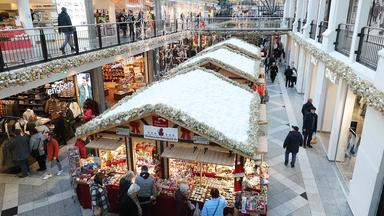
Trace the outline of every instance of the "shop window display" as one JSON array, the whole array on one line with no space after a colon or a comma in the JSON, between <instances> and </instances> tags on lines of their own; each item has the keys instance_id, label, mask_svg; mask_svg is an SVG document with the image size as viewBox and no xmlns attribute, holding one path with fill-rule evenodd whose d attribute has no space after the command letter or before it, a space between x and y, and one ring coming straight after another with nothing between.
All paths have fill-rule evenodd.
<instances>
[{"instance_id":1,"label":"shop window display","mask_svg":"<svg viewBox=\"0 0 384 216\"><path fill-rule=\"evenodd\" d=\"M127 166L126 159L127 158L126 153L125 145L122 145L115 150L109 151L111 150L99 150L100 166L111 171L118 172L124 172L127 170Z\"/></svg>"},{"instance_id":2,"label":"shop window display","mask_svg":"<svg viewBox=\"0 0 384 216\"><path fill-rule=\"evenodd\" d=\"M156 177L161 176L161 172L160 161L158 154L158 150L156 146L156 141L151 140L137 139L133 139L133 147L134 155L135 169L137 172L140 171L142 166L145 165L149 168L149 173L154 176Z\"/></svg>"},{"instance_id":3,"label":"shop window display","mask_svg":"<svg viewBox=\"0 0 384 216\"><path fill-rule=\"evenodd\" d=\"M128 59L123 59L110 64L103 65L102 68L104 83L105 93L108 105L111 106L113 105L126 96L130 95L139 89L146 85L145 68L144 55L137 55L139 56L132 57Z\"/></svg>"}]
</instances>

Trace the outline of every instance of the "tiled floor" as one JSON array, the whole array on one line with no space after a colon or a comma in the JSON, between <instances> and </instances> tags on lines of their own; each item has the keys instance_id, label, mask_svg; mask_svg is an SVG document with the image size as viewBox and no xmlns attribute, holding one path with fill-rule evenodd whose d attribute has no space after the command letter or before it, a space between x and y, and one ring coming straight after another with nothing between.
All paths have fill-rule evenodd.
<instances>
[{"instance_id":1,"label":"tiled floor","mask_svg":"<svg viewBox=\"0 0 384 216\"><path fill-rule=\"evenodd\" d=\"M271 96L268 105L269 135L269 151L267 155L267 160L270 166L270 185L268 195L268 216L284 216L288 215L297 216L325 215L334 216L352 215L347 203L344 191L340 185L335 164L328 161L321 145L317 145L312 149L305 150L301 148L298 156L298 160L295 168L287 167L283 165L284 151L282 147L283 141L290 129L290 125L301 125L301 106L304 98L293 89L286 89L282 84L282 79L280 76L276 83L268 86L269 93ZM16 215L42 216L47 215L64 216L91 215L89 210L83 210L77 202L68 174L50 179L46 181L41 179L43 173L34 173L32 177L21 179L8 175L0 175L0 206L2 210L1 216ZM68 169L68 162L65 158L65 147L60 154L65 171Z\"/></svg>"}]
</instances>

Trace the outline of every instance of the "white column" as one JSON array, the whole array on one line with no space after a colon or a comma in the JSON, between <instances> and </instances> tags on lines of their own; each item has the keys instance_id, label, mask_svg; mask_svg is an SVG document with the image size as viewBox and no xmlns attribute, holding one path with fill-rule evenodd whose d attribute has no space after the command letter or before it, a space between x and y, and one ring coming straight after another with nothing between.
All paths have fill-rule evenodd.
<instances>
[{"instance_id":1,"label":"white column","mask_svg":"<svg viewBox=\"0 0 384 216\"><path fill-rule=\"evenodd\" d=\"M317 67L316 87L315 94L313 98L313 105L317 108L318 118L318 123L319 129L322 128L322 121L324 113L325 101L325 100L327 92L326 86L327 87L326 83L325 72L325 64L322 62L318 62Z\"/></svg>"},{"instance_id":2,"label":"white column","mask_svg":"<svg viewBox=\"0 0 384 216\"><path fill-rule=\"evenodd\" d=\"M300 51L299 55L297 73L298 73L297 80L296 89L298 93L304 93L304 88L305 88L304 84L305 76L306 71L308 62L307 56L305 51L304 48L300 47Z\"/></svg>"},{"instance_id":3,"label":"white column","mask_svg":"<svg viewBox=\"0 0 384 216\"><path fill-rule=\"evenodd\" d=\"M340 80L338 86L337 91L336 102L334 106L335 107L333 116L339 118L333 118L332 126L327 154L328 159L334 161L336 158L337 149L339 137L341 126L343 120L342 117L344 112L344 108L347 95L347 84L345 80Z\"/></svg>"},{"instance_id":4,"label":"white column","mask_svg":"<svg viewBox=\"0 0 384 216\"><path fill-rule=\"evenodd\" d=\"M384 144L383 146L384 135L383 131L384 125L384 115L372 108L368 106L366 113L362 135L352 179L350 186L350 193L348 199L349 204L354 215L376 215L377 208L381 193L384 176ZM379 90L384 91L384 82L381 81L384 79L384 52L382 49L379 53L379 61L374 84Z\"/></svg>"},{"instance_id":5,"label":"white column","mask_svg":"<svg viewBox=\"0 0 384 216\"><path fill-rule=\"evenodd\" d=\"M296 9L295 13L296 11L295 22L293 24L293 31L295 32L297 28L299 18L301 23L302 21L301 15L302 17L303 4L304 0L296 0Z\"/></svg>"},{"instance_id":6,"label":"white column","mask_svg":"<svg viewBox=\"0 0 384 216\"><path fill-rule=\"evenodd\" d=\"M336 31L335 31L340 23L345 23L347 18L349 2L351 0L332 0L331 3L329 19L328 24L328 28L323 34L323 39L322 44L324 48L328 51L333 51L334 49L334 43L336 39Z\"/></svg>"},{"instance_id":7,"label":"white column","mask_svg":"<svg viewBox=\"0 0 384 216\"><path fill-rule=\"evenodd\" d=\"M112 0L108 0L109 4L108 8L109 14L110 23L116 23L116 8L114 3L112 2L110 1Z\"/></svg>"},{"instance_id":8,"label":"white column","mask_svg":"<svg viewBox=\"0 0 384 216\"><path fill-rule=\"evenodd\" d=\"M369 17L369 13L372 5L373 4L373 0L363 0L365 1L360 0L358 4L357 12L356 17L352 39L350 54L350 61L353 62L356 60L356 56L355 51L357 50L359 41L359 37L357 35L361 30L363 27L367 25Z\"/></svg>"},{"instance_id":9,"label":"white column","mask_svg":"<svg viewBox=\"0 0 384 216\"><path fill-rule=\"evenodd\" d=\"M309 0L308 3L308 7L307 12L308 10L307 17L307 21L305 27L304 25L304 29L303 33L305 38L309 38L309 33L311 29L311 24L312 20L315 20L316 22L317 17L317 13L319 4L319 0Z\"/></svg>"},{"instance_id":10,"label":"white column","mask_svg":"<svg viewBox=\"0 0 384 216\"><path fill-rule=\"evenodd\" d=\"M289 18L294 18L296 2L298 0L290 0L289 9Z\"/></svg>"},{"instance_id":11,"label":"white column","mask_svg":"<svg viewBox=\"0 0 384 216\"><path fill-rule=\"evenodd\" d=\"M311 60L311 55L309 54L307 54L306 63L305 71L304 72L304 80L303 84L304 88L304 101L308 101L306 100L312 96L310 96L312 80L313 72L314 65L312 64L310 58Z\"/></svg>"},{"instance_id":12,"label":"white column","mask_svg":"<svg viewBox=\"0 0 384 216\"><path fill-rule=\"evenodd\" d=\"M317 37L319 32L319 28L320 22L324 20L325 11L326 7L326 0L320 0L318 7L318 13L316 19L316 26L317 24L316 30L315 39L317 42Z\"/></svg>"},{"instance_id":13,"label":"white column","mask_svg":"<svg viewBox=\"0 0 384 216\"><path fill-rule=\"evenodd\" d=\"M285 0L284 7L283 17L285 18L289 18L290 10L290 2L293 0Z\"/></svg>"},{"instance_id":14,"label":"white column","mask_svg":"<svg viewBox=\"0 0 384 216\"><path fill-rule=\"evenodd\" d=\"M24 28L33 28L33 24L31 16L30 7L29 1L21 0L17 0L18 13L21 21Z\"/></svg>"}]
</instances>

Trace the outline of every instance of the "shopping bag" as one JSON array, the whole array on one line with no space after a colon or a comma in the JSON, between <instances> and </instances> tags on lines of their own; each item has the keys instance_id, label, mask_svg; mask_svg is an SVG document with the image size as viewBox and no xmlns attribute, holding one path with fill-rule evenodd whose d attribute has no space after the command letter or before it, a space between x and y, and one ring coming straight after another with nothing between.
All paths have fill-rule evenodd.
<instances>
[{"instance_id":1,"label":"shopping bag","mask_svg":"<svg viewBox=\"0 0 384 216\"><path fill-rule=\"evenodd\" d=\"M201 211L199 207L199 205L197 202L196 207L194 211L193 216L201 216Z\"/></svg>"},{"instance_id":2,"label":"shopping bag","mask_svg":"<svg viewBox=\"0 0 384 216\"><path fill-rule=\"evenodd\" d=\"M313 144L317 144L318 140L317 142L317 137L315 135L314 139L313 137L310 143Z\"/></svg>"}]
</instances>

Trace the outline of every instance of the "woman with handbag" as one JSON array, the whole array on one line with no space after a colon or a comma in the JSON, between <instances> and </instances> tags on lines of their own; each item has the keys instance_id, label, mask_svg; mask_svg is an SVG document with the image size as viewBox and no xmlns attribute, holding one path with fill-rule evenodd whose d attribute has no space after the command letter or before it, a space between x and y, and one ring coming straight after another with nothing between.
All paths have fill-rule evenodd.
<instances>
[{"instance_id":1,"label":"woman with handbag","mask_svg":"<svg viewBox=\"0 0 384 216\"><path fill-rule=\"evenodd\" d=\"M224 214L224 210L227 206L227 202L224 197L222 197L221 198L220 193L217 188L212 188L210 192L211 198L210 200L206 201L203 207L202 212L202 216L223 216Z\"/></svg>"},{"instance_id":2,"label":"woman with handbag","mask_svg":"<svg viewBox=\"0 0 384 216\"><path fill-rule=\"evenodd\" d=\"M40 168L36 171L45 171L46 169L46 156L44 148L44 141L45 139L42 133L37 131L38 130L34 127L31 127L29 130L31 137L29 142L31 151L31 156L35 158L37 160L39 167Z\"/></svg>"}]
</instances>

